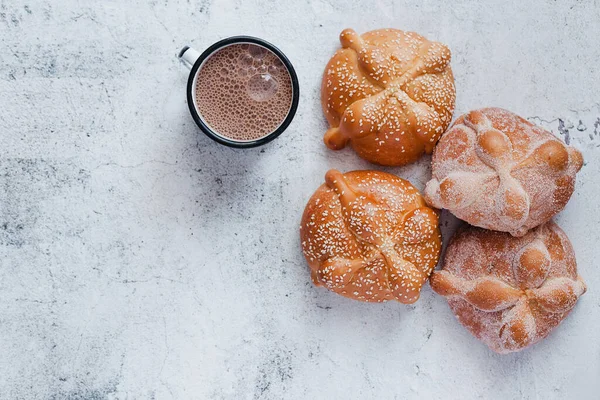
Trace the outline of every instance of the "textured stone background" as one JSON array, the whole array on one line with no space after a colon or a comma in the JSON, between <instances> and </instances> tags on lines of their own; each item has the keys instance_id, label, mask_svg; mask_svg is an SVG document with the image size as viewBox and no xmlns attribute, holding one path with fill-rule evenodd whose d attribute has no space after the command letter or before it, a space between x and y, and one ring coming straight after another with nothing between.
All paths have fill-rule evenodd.
<instances>
[{"instance_id":1,"label":"textured stone background","mask_svg":"<svg viewBox=\"0 0 600 400\"><path fill-rule=\"evenodd\" d=\"M0 0L0 399L183 399L444 398L594 399L600 390L600 275L598 271L600 140L600 3L596 1L417 1L372 0L252 1L158 1ZM330 167L346 170L370 167L350 151L330 152L320 141L326 125L319 106L319 85L323 66L338 45L337 36L347 26L362 32L383 26L418 31L451 46L458 95L456 116L472 108L494 105L508 108L552 130L581 149L586 160L570 203L557 220L572 239L581 271L590 288L569 318L546 341L520 354L498 356L473 339L455 320L444 300L426 288L415 306L360 304L312 287L300 249L297 229L304 204ZM237 33L266 37L287 53L298 71L302 98L294 123L278 140L258 150L232 150L215 144L198 131L186 109L184 90L187 72L175 57L181 46L188 43L201 50L218 39ZM429 176L428 157L413 166L389 169L422 188ZM455 221L444 214L444 232L447 237Z\"/></svg>"}]
</instances>

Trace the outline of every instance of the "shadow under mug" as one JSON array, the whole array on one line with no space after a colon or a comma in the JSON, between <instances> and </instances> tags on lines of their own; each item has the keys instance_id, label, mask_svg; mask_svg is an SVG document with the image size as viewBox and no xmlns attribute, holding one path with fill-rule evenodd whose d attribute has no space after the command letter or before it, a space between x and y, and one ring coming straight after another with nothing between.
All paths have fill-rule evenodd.
<instances>
[{"instance_id":1,"label":"shadow under mug","mask_svg":"<svg viewBox=\"0 0 600 400\"><path fill-rule=\"evenodd\" d=\"M294 69L288 58L276 47L270 43L259 38L248 36L234 36L218 41L208 48L201 54L195 50L188 46L183 47L178 56L190 70L190 73L187 84L187 101L190 112L194 120L203 133L218 143L235 148L248 148L260 146L273 140L279 136L290 124L296 112L299 100L299 88L298 79ZM287 70L291 79L292 89L292 101L287 116L275 130L267 135L254 140L245 141L230 139L220 134L211 128L203 119L197 108L194 100L196 87L196 82L197 76L204 62L213 54L217 51L232 44L252 44L260 46L275 54L280 60Z\"/></svg>"}]
</instances>

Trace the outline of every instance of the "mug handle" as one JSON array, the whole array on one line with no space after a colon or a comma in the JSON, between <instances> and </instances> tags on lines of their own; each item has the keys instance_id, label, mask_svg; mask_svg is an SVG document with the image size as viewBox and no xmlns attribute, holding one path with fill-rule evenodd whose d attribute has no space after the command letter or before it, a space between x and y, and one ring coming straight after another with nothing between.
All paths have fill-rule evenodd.
<instances>
[{"instance_id":1,"label":"mug handle","mask_svg":"<svg viewBox=\"0 0 600 400\"><path fill-rule=\"evenodd\" d=\"M200 56L200 53L189 46L184 46L180 52L179 51L178 57L185 65L187 68L191 70L191 69Z\"/></svg>"}]
</instances>

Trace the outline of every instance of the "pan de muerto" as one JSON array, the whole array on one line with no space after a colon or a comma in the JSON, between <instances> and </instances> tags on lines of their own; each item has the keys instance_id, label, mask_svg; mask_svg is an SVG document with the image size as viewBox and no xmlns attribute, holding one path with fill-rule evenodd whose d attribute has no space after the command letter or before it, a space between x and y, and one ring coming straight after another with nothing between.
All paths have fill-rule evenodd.
<instances>
[{"instance_id":1,"label":"pan de muerto","mask_svg":"<svg viewBox=\"0 0 600 400\"><path fill-rule=\"evenodd\" d=\"M548 221L565 207L574 190L575 176L582 166L583 160L580 151L566 145L549 132L508 111L497 108L486 108L462 115L444 135L436 147L432 161L432 179L426 184L425 197L428 203L437 208L446 208L456 216L472 225L493 230L508 232L515 236L521 236L530 229Z\"/></svg>"},{"instance_id":2,"label":"pan de muerto","mask_svg":"<svg viewBox=\"0 0 600 400\"><path fill-rule=\"evenodd\" d=\"M586 287L578 273L573 249L565 233L554 222L549 222L530 231L524 237L514 237L506 233L490 231L469 226L456 233L448 247L444 258L443 269L432 274L430 284L435 292L446 297L451 308L462 324L477 338L498 353L507 353L520 350L545 338L569 313L581 295L586 291Z\"/></svg>"},{"instance_id":3,"label":"pan de muerto","mask_svg":"<svg viewBox=\"0 0 600 400\"><path fill-rule=\"evenodd\" d=\"M302 219L300 231L303 252L310 266L312 279L315 285L324 287L346 297L368 302L381 302L389 300L396 300L402 303L414 303L419 297L420 289L438 261L441 245L437 214L427 206L416 188L407 181L388 173L373 171L354 171L343 174L335 170L329 170L325 177L326 183L318 188L307 204Z\"/></svg>"},{"instance_id":4,"label":"pan de muerto","mask_svg":"<svg viewBox=\"0 0 600 400\"><path fill-rule=\"evenodd\" d=\"M451 121L455 100L454 79L449 65L451 56L450 50L444 44L429 41L417 33L391 29L381 29L358 35L353 29L346 29L340 34L341 49L336 52L327 65L322 81L321 98L322 107L331 128L325 133L324 142L330 148L337 151L349 143L360 157L377 164L398 166L414 162L424 153L431 153L437 141Z\"/></svg>"}]
</instances>

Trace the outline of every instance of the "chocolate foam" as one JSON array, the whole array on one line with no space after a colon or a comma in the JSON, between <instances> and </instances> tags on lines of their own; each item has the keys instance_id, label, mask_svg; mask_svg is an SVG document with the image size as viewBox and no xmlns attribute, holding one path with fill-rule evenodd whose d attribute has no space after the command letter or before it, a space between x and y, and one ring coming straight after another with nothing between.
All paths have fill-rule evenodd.
<instances>
[{"instance_id":1,"label":"chocolate foam","mask_svg":"<svg viewBox=\"0 0 600 400\"><path fill-rule=\"evenodd\" d=\"M261 46L245 43L240 43L221 48L207 58L199 70L196 78L195 95L195 106L204 121L215 133L235 141L251 141L260 139L272 133L283 123L291 108L293 92L290 74L285 66L276 54Z\"/></svg>"}]
</instances>

